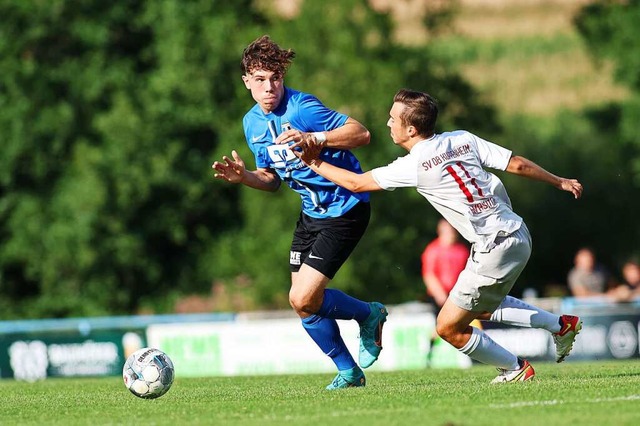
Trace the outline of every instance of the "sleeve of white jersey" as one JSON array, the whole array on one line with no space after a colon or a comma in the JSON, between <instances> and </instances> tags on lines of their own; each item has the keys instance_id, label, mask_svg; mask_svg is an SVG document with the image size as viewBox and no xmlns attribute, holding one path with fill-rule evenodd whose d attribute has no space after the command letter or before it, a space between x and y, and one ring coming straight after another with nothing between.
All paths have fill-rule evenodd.
<instances>
[{"instance_id":1,"label":"sleeve of white jersey","mask_svg":"<svg viewBox=\"0 0 640 426\"><path fill-rule=\"evenodd\" d=\"M501 146L483 139L473 134L469 134L477 148L478 155L483 166L500 170L506 170L510 159L512 155L512 151Z\"/></svg>"},{"instance_id":2,"label":"sleeve of white jersey","mask_svg":"<svg viewBox=\"0 0 640 426\"><path fill-rule=\"evenodd\" d=\"M376 182L382 189L389 190L394 190L395 188L408 187L417 187L417 168L414 160L410 155L406 155L408 156L400 157L388 165L376 168L371 171L373 177Z\"/></svg>"}]
</instances>

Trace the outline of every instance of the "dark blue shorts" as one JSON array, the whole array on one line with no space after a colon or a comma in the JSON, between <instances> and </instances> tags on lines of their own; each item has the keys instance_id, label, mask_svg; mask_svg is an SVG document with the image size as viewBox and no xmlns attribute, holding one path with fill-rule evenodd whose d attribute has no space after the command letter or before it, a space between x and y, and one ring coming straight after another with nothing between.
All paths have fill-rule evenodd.
<instances>
[{"instance_id":1,"label":"dark blue shorts","mask_svg":"<svg viewBox=\"0 0 640 426\"><path fill-rule=\"evenodd\" d=\"M300 214L293 237L290 254L290 272L297 272L303 263L307 264L331 279L332 279L357 245L367 228L370 218L370 204L366 202L360 202L341 217L321 219L313 218L303 213Z\"/></svg>"}]
</instances>

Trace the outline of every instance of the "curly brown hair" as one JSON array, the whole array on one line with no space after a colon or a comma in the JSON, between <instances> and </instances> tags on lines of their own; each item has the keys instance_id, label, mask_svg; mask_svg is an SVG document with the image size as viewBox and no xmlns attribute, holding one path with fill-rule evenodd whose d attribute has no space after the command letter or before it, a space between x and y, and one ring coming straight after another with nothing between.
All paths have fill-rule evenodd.
<instances>
[{"instance_id":1,"label":"curly brown hair","mask_svg":"<svg viewBox=\"0 0 640 426\"><path fill-rule=\"evenodd\" d=\"M285 75L292 61L295 56L295 52L291 49L282 49L267 35L263 35L248 45L243 52L241 66L243 74L249 74L254 71L259 69L278 73L282 76Z\"/></svg>"}]
</instances>

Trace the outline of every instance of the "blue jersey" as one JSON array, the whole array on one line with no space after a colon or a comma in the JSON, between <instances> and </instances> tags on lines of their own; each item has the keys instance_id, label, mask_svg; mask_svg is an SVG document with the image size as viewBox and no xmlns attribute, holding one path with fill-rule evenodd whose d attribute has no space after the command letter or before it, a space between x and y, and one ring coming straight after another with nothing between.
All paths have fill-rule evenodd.
<instances>
[{"instance_id":1,"label":"blue jersey","mask_svg":"<svg viewBox=\"0 0 640 426\"><path fill-rule=\"evenodd\" d=\"M283 181L302 197L302 212L314 218L340 217L360 201L369 201L369 193L354 193L343 188L315 173L288 149L288 145L278 145L274 143L277 136L286 130L295 129L305 132L329 131L343 126L348 117L324 106L315 96L297 91L286 87L284 96L277 109L266 115L257 103L244 117L243 124L246 140L255 157L257 168L273 169ZM360 165L354 154L347 150L324 148L319 156L322 160L342 168L358 173L362 172Z\"/></svg>"}]
</instances>

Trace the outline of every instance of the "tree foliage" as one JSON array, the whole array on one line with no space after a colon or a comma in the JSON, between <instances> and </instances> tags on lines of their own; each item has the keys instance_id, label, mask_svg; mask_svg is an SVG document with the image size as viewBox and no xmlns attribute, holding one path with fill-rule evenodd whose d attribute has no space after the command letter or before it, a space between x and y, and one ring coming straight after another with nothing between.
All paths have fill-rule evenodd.
<instances>
[{"instance_id":1,"label":"tree foliage","mask_svg":"<svg viewBox=\"0 0 640 426\"><path fill-rule=\"evenodd\" d=\"M615 77L619 82L628 86L632 91L632 98L622 105L619 112L615 127L610 126L610 133L613 143L618 143L623 146L633 145L633 182L636 188L640 188L640 142L637 125L640 119L640 31L637 24L640 20L640 1L636 0L620 1L600 0L584 7L576 19L576 25L593 53L594 58L600 61L607 60L613 62L615 70Z\"/></svg>"},{"instance_id":2,"label":"tree foliage","mask_svg":"<svg viewBox=\"0 0 640 426\"><path fill-rule=\"evenodd\" d=\"M213 181L210 164L235 148L252 169L254 162L243 138L241 117L254 104L241 81L239 63L242 50L251 41L265 33L299 53L285 81L291 87L316 94L328 106L353 116L373 131L372 145L355 151L366 170L404 154L389 141L386 124L392 96L401 86L429 92L440 100L442 112L438 131L465 128L507 145L514 141L523 152L546 158L546 148L534 149L541 139L531 125L517 128L532 133L523 139L515 126L500 127L493 108L481 103L470 86L453 69L434 60L429 47L411 48L394 44L390 18L372 9L366 0L304 1L297 15L287 19L256 0L182 0L108 2L95 0L30 2L7 0L0 3L0 127L3 137L0 164L0 303L4 318L116 314L143 310L170 311L180 296L225 290L251 307L286 307L289 282L288 249L301 201L285 188L274 195ZM414 299L424 294L419 273L419 254L428 240L433 237L437 215L414 190L372 195L373 215L369 230L349 261L336 276L335 285L361 297L395 303ZM549 234L564 235L564 229L579 228L589 221L588 215L559 213L575 222L567 228L547 220L546 206L534 201L537 194L553 206L559 196L538 188L514 194L513 200ZM593 170L578 137L571 143L558 142L549 166L558 166L558 173ZM609 152L596 145L589 153L627 173L615 160L624 154L622 145ZM607 117L599 112L581 122L585 129L596 130L591 124ZM601 167L596 184L616 182ZM533 268L532 280L544 281L546 272ZM586 130L579 135L590 140L595 137ZM567 247L547 247L553 254ZM635 222L624 216L620 224Z\"/></svg>"},{"instance_id":3,"label":"tree foliage","mask_svg":"<svg viewBox=\"0 0 640 426\"><path fill-rule=\"evenodd\" d=\"M640 54L640 40L638 36L637 24L640 20L640 1L636 0L621 1L599 0L584 7L576 18L576 26L589 44L591 50L596 56L602 58L611 59L615 62L616 75L618 79L631 87L636 91L640 91Z\"/></svg>"},{"instance_id":4,"label":"tree foliage","mask_svg":"<svg viewBox=\"0 0 640 426\"><path fill-rule=\"evenodd\" d=\"M235 123L243 108L236 101L239 86L228 79L237 69L237 53L252 35L238 29L251 15L242 11L250 2L141 2L60 1L46 2L7 1L0 6L3 19L0 25L2 84L0 125L5 136L0 171L0 218L2 241L0 256L2 300L17 315L55 316L125 312L135 309L144 298L194 290L202 280L197 262L219 232L238 221L239 214L232 201L238 198L237 190L210 184L207 166L218 140L241 135ZM11 300L20 300L22 304L12 307Z\"/></svg>"}]
</instances>

